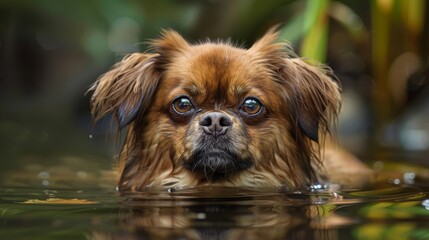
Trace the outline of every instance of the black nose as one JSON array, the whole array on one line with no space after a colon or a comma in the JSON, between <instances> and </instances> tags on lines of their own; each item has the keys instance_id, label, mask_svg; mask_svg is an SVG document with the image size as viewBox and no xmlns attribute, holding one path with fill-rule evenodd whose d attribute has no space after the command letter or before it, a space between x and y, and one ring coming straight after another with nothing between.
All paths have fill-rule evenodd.
<instances>
[{"instance_id":1,"label":"black nose","mask_svg":"<svg viewBox=\"0 0 429 240\"><path fill-rule=\"evenodd\" d=\"M232 121L231 120L226 114L218 112L212 112L205 114L202 118L199 123L202 127L205 133L209 135L214 135L212 136L217 137L225 134L226 133L228 128L232 125Z\"/></svg>"}]
</instances>

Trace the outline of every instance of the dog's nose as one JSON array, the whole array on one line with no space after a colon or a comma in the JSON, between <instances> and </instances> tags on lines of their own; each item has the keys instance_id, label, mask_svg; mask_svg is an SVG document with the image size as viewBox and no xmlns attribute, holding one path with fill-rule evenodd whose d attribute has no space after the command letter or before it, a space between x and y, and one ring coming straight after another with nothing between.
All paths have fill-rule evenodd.
<instances>
[{"instance_id":1,"label":"dog's nose","mask_svg":"<svg viewBox=\"0 0 429 240\"><path fill-rule=\"evenodd\" d=\"M212 112L205 114L202 118L199 123L202 127L205 133L209 135L214 135L212 136L217 137L223 135L227 132L227 130L232 124L232 122L230 118L226 114L218 112Z\"/></svg>"}]
</instances>

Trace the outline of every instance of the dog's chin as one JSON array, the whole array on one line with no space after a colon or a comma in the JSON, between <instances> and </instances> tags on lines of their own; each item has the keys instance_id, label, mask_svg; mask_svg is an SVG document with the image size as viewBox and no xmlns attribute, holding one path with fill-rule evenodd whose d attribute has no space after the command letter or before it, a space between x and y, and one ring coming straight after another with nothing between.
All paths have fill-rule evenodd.
<instances>
[{"instance_id":1,"label":"dog's chin","mask_svg":"<svg viewBox=\"0 0 429 240\"><path fill-rule=\"evenodd\" d=\"M252 159L249 157L245 157L233 151L233 147L227 146L230 144L210 144L210 140L192 151L192 153L188 159L183 159L184 167L191 172L195 174L200 178L209 182L214 182L228 180L231 176L249 168L252 166Z\"/></svg>"}]
</instances>

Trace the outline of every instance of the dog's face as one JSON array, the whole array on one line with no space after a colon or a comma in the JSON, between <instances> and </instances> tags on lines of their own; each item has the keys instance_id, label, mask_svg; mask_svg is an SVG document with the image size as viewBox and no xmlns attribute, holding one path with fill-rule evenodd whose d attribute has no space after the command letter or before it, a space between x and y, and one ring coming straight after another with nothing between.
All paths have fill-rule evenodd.
<instances>
[{"instance_id":1,"label":"dog's face","mask_svg":"<svg viewBox=\"0 0 429 240\"><path fill-rule=\"evenodd\" d=\"M169 59L174 63L182 63L167 66L152 103L153 107L148 112L148 120L153 120L152 127L159 130L168 128L168 136L176 146L176 152L181 164L197 177L211 181L225 180L231 176L249 168L255 163L255 156L261 156L260 148L261 140L275 133L276 121L287 122L278 103L282 102L280 97L279 86L273 82L267 69L263 67L261 63L250 63L252 55L244 50L227 46L209 45L201 45L188 48L185 54L180 54ZM159 119L166 119L165 124L159 125Z\"/></svg>"},{"instance_id":2,"label":"dog's face","mask_svg":"<svg viewBox=\"0 0 429 240\"><path fill-rule=\"evenodd\" d=\"M191 45L175 32L168 31L161 39L153 41L154 54L134 54L126 58L98 80L94 86L93 111L97 119L109 112L113 112L121 128L130 125L126 142L121 153L121 176L119 185L123 189L141 189L147 186L164 187L192 187L202 185L243 186L302 187L316 180L317 176L313 168L317 161L317 143L320 133L327 132L329 114L335 114L339 103L339 93L337 84L318 68L290 56L285 44L275 42L277 34L272 30L249 49L238 48L224 43L210 43Z\"/></svg>"}]
</instances>

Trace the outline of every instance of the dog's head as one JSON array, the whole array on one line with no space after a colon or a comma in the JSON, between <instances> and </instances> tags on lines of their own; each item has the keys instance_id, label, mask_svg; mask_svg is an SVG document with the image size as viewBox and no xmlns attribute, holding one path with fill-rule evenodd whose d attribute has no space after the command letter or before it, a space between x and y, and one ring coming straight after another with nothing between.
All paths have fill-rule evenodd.
<instances>
[{"instance_id":1,"label":"dog's head","mask_svg":"<svg viewBox=\"0 0 429 240\"><path fill-rule=\"evenodd\" d=\"M316 180L313 164L317 164L318 142L329 129L329 119L337 114L340 98L338 84L328 76L328 71L312 65L293 55L287 44L277 42L278 34L272 29L249 49L235 47L228 43L205 43L190 45L175 31L165 31L160 39L151 42L153 53L136 53L126 57L108 72L99 78L93 87L92 110L96 120L112 112L120 129L129 125L127 138L121 154L121 176L119 186L124 189L131 188L141 189L146 186L182 187L212 184L238 186L285 186L293 188L302 187Z\"/></svg>"}]
</instances>

